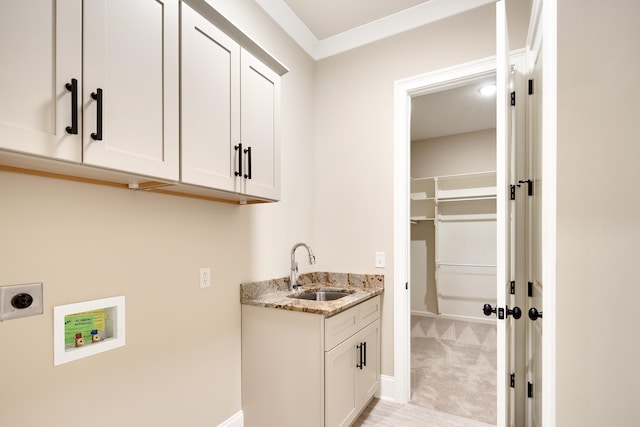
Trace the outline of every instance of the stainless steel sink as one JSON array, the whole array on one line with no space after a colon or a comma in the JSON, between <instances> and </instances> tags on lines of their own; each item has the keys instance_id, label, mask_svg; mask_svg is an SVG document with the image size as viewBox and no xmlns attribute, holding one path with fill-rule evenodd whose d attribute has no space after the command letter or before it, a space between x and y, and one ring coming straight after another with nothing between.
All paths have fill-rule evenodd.
<instances>
[{"instance_id":1,"label":"stainless steel sink","mask_svg":"<svg viewBox=\"0 0 640 427\"><path fill-rule=\"evenodd\" d=\"M310 300L321 301L330 301L339 299L354 293L354 291L332 290L315 290L313 291L304 291L299 294L292 294L288 296L289 298Z\"/></svg>"}]
</instances>

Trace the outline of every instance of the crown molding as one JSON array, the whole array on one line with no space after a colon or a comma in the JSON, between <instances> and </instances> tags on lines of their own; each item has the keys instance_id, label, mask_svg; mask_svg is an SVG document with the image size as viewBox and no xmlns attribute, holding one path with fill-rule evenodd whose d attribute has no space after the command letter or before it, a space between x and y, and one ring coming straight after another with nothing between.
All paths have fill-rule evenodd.
<instances>
[{"instance_id":1,"label":"crown molding","mask_svg":"<svg viewBox=\"0 0 640 427\"><path fill-rule=\"evenodd\" d=\"M399 12L327 38L320 41L294 13L283 0L255 0L258 5L281 26L286 33L306 52L315 60L320 60L416 28L493 2L496 0L431 0Z\"/></svg>"}]
</instances>

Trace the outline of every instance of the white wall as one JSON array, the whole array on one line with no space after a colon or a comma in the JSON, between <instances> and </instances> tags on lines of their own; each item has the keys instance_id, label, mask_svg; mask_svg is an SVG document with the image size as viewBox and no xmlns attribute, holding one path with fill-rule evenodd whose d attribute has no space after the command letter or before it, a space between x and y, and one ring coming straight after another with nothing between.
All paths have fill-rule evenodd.
<instances>
[{"instance_id":1,"label":"white wall","mask_svg":"<svg viewBox=\"0 0 640 427\"><path fill-rule=\"evenodd\" d=\"M290 247L299 240L314 244L314 81L315 63L294 44L252 0L212 2L291 70L282 80L282 202L273 205L237 206L0 172L0 285L40 281L44 282L44 315L0 323L1 352L0 425L5 426L195 426L216 426L241 410L241 360L239 286L241 282L288 276ZM53 367L53 306L115 295L126 295L127 347L57 367ZM212 288L198 289L199 267L211 266ZM301 271L311 271L302 262Z\"/></svg>"},{"instance_id":2,"label":"white wall","mask_svg":"<svg viewBox=\"0 0 640 427\"><path fill-rule=\"evenodd\" d=\"M637 271L640 236L640 193L637 189L638 160L640 156L638 127L640 88L637 83L640 55L638 48L640 4L632 0L620 0L612 4L567 0L558 2L558 87L557 282L557 426L628 426L637 424L638 385L640 381L640 339L637 332L640 289Z\"/></svg>"}]
</instances>

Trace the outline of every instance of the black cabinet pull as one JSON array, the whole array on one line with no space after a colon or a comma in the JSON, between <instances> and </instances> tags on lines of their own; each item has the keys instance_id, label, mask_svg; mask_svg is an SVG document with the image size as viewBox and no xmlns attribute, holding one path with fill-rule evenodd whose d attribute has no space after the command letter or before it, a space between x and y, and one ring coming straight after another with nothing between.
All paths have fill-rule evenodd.
<instances>
[{"instance_id":1,"label":"black cabinet pull","mask_svg":"<svg viewBox=\"0 0 640 427\"><path fill-rule=\"evenodd\" d=\"M70 134L78 134L78 113L77 115L78 107L78 100L77 79L71 79L71 83L66 83L65 86L66 89L71 92L71 120L72 118L71 126L67 126L65 130Z\"/></svg>"},{"instance_id":2,"label":"black cabinet pull","mask_svg":"<svg viewBox=\"0 0 640 427\"><path fill-rule=\"evenodd\" d=\"M97 101L97 128L95 133L91 133L91 137L93 140L100 141L102 140L103 114L103 104L102 89L98 88L96 92L91 92L91 98Z\"/></svg>"},{"instance_id":3,"label":"black cabinet pull","mask_svg":"<svg viewBox=\"0 0 640 427\"><path fill-rule=\"evenodd\" d=\"M242 143L238 143L240 144L234 146L234 150L238 152L238 155L236 156L238 160L238 168L234 173L235 177L242 176L242 152L243 154L242 147Z\"/></svg>"},{"instance_id":4,"label":"black cabinet pull","mask_svg":"<svg viewBox=\"0 0 640 427\"><path fill-rule=\"evenodd\" d=\"M245 152L244 153L248 155L248 174L246 174L245 173L244 178L248 179L252 179L252 157L251 152L252 154L251 147L249 147L243 151Z\"/></svg>"},{"instance_id":5,"label":"black cabinet pull","mask_svg":"<svg viewBox=\"0 0 640 427\"><path fill-rule=\"evenodd\" d=\"M357 364L356 365L357 368L363 369L363 348L361 344L355 346L359 349L359 363Z\"/></svg>"},{"instance_id":6,"label":"black cabinet pull","mask_svg":"<svg viewBox=\"0 0 640 427\"><path fill-rule=\"evenodd\" d=\"M366 366L366 357L367 353L366 346L366 342L365 342L360 345L363 347L364 347L364 355L362 365L365 366Z\"/></svg>"}]
</instances>

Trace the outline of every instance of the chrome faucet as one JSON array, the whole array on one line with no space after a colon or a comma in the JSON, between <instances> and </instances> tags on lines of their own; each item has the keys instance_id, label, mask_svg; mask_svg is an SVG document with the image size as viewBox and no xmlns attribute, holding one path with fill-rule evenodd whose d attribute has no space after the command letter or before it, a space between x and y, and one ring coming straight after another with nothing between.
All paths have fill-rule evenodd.
<instances>
[{"instance_id":1,"label":"chrome faucet","mask_svg":"<svg viewBox=\"0 0 640 427\"><path fill-rule=\"evenodd\" d=\"M298 274L298 265L295 259L295 252L298 247L302 246L306 248L308 252L309 258L309 264L315 264L316 260L315 256L311 248L307 244L303 243L296 243L293 247L291 251L291 268L289 288L290 291L298 289L299 285L297 284Z\"/></svg>"}]
</instances>

